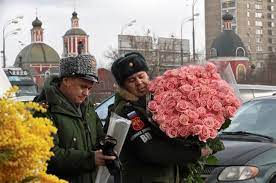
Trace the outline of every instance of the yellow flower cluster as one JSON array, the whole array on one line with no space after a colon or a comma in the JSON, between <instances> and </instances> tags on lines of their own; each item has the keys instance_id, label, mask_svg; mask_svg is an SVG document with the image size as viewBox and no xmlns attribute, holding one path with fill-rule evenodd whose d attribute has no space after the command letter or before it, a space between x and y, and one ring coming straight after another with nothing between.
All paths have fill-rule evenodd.
<instances>
[{"instance_id":1,"label":"yellow flower cluster","mask_svg":"<svg viewBox=\"0 0 276 183\"><path fill-rule=\"evenodd\" d=\"M33 117L32 112L36 111L45 112L45 109L35 103L30 102L28 103L18 102L11 99L17 89L14 87L7 92L0 100L0 173L0 183L19 183L32 177L37 177L39 181L38 182L60 183L65 182L46 174L47 162L53 154L50 150L54 146L52 135L57 131L50 120L46 118L37 117ZM31 183L35 181L27 181Z\"/></svg>"}]
</instances>

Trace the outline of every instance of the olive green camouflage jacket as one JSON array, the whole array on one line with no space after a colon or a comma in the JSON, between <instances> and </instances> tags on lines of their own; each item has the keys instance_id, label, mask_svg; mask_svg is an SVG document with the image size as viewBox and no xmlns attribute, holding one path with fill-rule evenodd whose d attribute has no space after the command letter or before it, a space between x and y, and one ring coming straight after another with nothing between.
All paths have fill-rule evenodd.
<instances>
[{"instance_id":1,"label":"olive green camouflage jacket","mask_svg":"<svg viewBox=\"0 0 276 183\"><path fill-rule=\"evenodd\" d=\"M75 106L69 102L63 94L59 90L57 86L58 83L57 78L50 78L45 82L43 90L39 96L35 98L34 102L46 103L48 107L46 115L48 117L53 121L58 130L56 135L54 137L54 146L52 149L54 155L48 163L48 167L47 172L55 175L72 183L93 183L95 179L97 167L95 166L94 153L97 147L98 140L104 136L100 120L94 110L93 105L86 101L80 106L81 113L77 110Z\"/></svg>"}]
</instances>

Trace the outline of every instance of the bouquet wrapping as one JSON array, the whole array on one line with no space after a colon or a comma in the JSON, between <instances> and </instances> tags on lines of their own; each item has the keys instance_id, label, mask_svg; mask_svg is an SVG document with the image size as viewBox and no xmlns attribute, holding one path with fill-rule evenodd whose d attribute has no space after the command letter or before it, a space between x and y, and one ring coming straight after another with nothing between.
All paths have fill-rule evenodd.
<instances>
[{"instance_id":1,"label":"bouquet wrapping","mask_svg":"<svg viewBox=\"0 0 276 183\"><path fill-rule=\"evenodd\" d=\"M131 123L131 121L127 119L121 117L114 113L111 113L110 121L107 133L107 135L114 137L117 141L117 143L114 149L117 153L118 157L119 156L127 134ZM100 166L96 176L96 180L95 183L106 183L108 180L110 176L110 174L106 166Z\"/></svg>"}]
</instances>

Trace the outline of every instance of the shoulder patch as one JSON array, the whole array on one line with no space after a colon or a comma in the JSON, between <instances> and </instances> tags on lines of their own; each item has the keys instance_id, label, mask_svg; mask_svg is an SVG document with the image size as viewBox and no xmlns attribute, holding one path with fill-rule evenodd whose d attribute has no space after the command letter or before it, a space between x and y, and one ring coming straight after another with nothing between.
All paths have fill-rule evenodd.
<instances>
[{"instance_id":1,"label":"shoulder patch","mask_svg":"<svg viewBox=\"0 0 276 183\"><path fill-rule=\"evenodd\" d=\"M128 117L131 121L132 122L131 125L133 129L133 130L138 131L142 130L143 129L145 125L144 123L140 118L135 111L133 111L127 114Z\"/></svg>"}]
</instances>

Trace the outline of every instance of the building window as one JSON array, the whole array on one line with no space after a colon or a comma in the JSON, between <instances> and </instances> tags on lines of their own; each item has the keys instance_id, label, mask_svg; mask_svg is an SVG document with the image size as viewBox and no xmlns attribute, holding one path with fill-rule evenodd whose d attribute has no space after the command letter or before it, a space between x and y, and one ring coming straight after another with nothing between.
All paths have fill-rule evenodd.
<instances>
[{"instance_id":1,"label":"building window","mask_svg":"<svg viewBox=\"0 0 276 183\"><path fill-rule=\"evenodd\" d=\"M212 57L217 57L217 50L215 48L211 48L210 55Z\"/></svg>"},{"instance_id":2,"label":"building window","mask_svg":"<svg viewBox=\"0 0 276 183\"><path fill-rule=\"evenodd\" d=\"M261 43L262 42L260 37L257 37L256 39L256 43Z\"/></svg>"},{"instance_id":3,"label":"building window","mask_svg":"<svg viewBox=\"0 0 276 183\"><path fill-rule=\"evenodd\" d=\"M269 38L268 41L271 45L272 42L272 38Z\"/></svg>"},{"instance_id":4,"label":"building window","mask_svg":"<svg viewBox=\"0 0 276 183\"><path fill-rule=\"evenodd\" d=\"M247 17L250 17L250 12L247 12Z\"/></svg>"},{"instance_id":5,"label":"building window","mask_svg":"<svg viewBox=\"0 0 276 183\"><path fill-rule=\"evenodd\" d=\"M245 52L244 48L240 47L239 46L236 50L236 56L244 57L245 56Z\"/></svg>"},{"instance_id":6,"label":"building window","mask_svg":"<svg viewBox=\"0 0 276 183\"><path fill-rule=\"evenodd\" d=\"M274 14L272 13L268 13L267 16L269 19L274 19Z\"/></svg>"},{"instance_id":7,"label":"building window","mask_svg":"<svg viewBox=\"0 0 276 183\"><path fill-rule=\"evenodd\" d=\"M262 5L258 4L255 4L256 11L257 10L261 10L262 9Z\"/></svg>"},{"instance_id":8,"label":"building window","mask_svg":"<svg viewBox=\"0 0 276 183\"><path fill-rule=\"evenodd\" d=\"M247 8L249 9L250 8L250 4L248 2L247 4Z\"/></svg>"},{"instance_id":9,"label":"building window","mask_svg":"<svg viewBox=\"0 0 276 183\"><path fill-rule=\"evenodd\" d=\"M274 6L269 6L271 5L267 6L267 9L270 11L274 11Z\"/></svg>"},{"instance_id":10,"label":"building window","mask_svg":"<svg viewBox=\"0 0 276 183\"><path fill-rule=\"evenodd\" d=\"M262 17L262 13L257 13L259 12L255 13L255 17L257 18L261 18Z\"/></svg>"},{"instance_id":11,"label":"building window","mask_svg":"<svg viewBox=\"0 0 276 183\"><path fill-rule=\"evenodd\" d=\"M268 27L274 27L275 26L274 22L268 22Z\"/></svg>"},{"instance_id":12,"label":"building window","mask_svg":"<svg viewBox=\"0 0 276 183\"><path fill-rule=\"evenodd\" d=\"M236 0L227 0L229 1L222 2L222 8L228 8L235 7L235 4Z\"/></svg>"},{"instance_id":13,"label":"building window","mask_svg":"<svg viewBox=\"0 0 276 183\"><path fill-rule=\"evenodd\" d=\"M273 50L271 46L269 46L268 49L271 53Z\"/></svg>"},{"instance_id":14,"label":"building window","mask_svg":"<svg viewBox=\"0 0 276 183\"><path fill-rule=\"evenodd\" d=\"M248 24L250 27L250 20L248 20Z\"/></svg>"},{"instance_id":15,"label":"building window","mask_svg":"<svg viewBox=\"0 0 276 183\"><path fill-rule=\"evenodd\" d=\"M256 29L256 34L258 35L262 35L263 33L262 29Z\"/></svg>"},{"instance_id":16,"label":"building window","mask_svg":"<svg viewBox=\"0 0 276 183\"><path fill-rule=\"evenodd\" d=\"M260 45L256 45L256 48L258 52L262 51L262 46Z\"/></svg>"},{"instance_id":17,"label":"building window","mask_svg":"<svg viewBox=\"0 0 276 183\"><path fill-rule=\"evenodd\" d=\"M259 27L263 26L262 22L260 21L255 21L255 25L257 26L261 26Z\"/></svg>"},{"instance_id":18,"label":"building window","mask_svg":"<svg viewBox=\"0 0 276 183\"><path fill-rule=\"evenodd\" d=\"M271 35L272 35L272 30L268 30L268 34Z\"/></svg>"}]
</instances>

